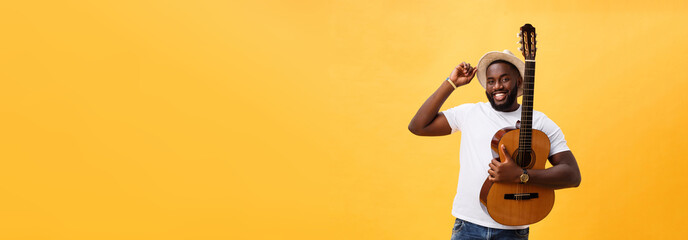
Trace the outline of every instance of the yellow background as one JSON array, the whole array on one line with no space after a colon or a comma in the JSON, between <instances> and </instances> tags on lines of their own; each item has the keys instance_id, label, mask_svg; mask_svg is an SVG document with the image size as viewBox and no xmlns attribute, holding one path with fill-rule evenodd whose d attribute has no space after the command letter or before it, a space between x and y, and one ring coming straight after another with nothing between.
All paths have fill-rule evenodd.
<instances>
[{"instance_id":1,"label":"yellow background","mask_svg":"<svg viewBox=\"0 0 688 240\"><path fill-rule=\"evenodd\" d=\"M680 239L686 208L686 168L687 103L686 58L688 54L688 3L682 1L134 1L8 1L0 11L0 112L0 239L449 239L453 222L450 212L458 175L459 134L443 137L417 137L407 131L407 124L423 102L460 61L475 63L487 51L509 49L516 53L517 28L527 22L537 27L538 43L535 108L551 117L562 129L580 165L583 181L579 188L558 191L555 207L547 218L531 227L531 239ZM476 81L452 94L442 109L468 102L485 101L484 91Z\"/></svg>"}]
</instances>

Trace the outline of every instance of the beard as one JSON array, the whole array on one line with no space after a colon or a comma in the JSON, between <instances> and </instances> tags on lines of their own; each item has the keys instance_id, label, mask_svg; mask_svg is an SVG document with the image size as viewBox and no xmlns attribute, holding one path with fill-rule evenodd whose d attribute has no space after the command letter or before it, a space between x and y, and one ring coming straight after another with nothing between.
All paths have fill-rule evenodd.
<instances>
[{"instance_id":1,"label":"beard","mask_svg":"<svg viewBox=\"0 0 688 240\"><path fill-rule=\"evenodd\" d=\"M515 85L509 92L509 94L506 99L506 102L503 104L497 105L494 100L493 96L486 91L486 95L491 105L495 110L505 112L503 111L509 110L516 100L518 96L518 85Z\"/></svg>"}]
</instances>

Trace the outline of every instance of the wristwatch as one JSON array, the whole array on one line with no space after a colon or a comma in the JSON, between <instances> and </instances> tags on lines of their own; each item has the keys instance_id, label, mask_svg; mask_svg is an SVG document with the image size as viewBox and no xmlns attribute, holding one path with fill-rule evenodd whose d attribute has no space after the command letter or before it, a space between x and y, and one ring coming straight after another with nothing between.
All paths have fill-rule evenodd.
<instances>
[{"instance_id":1,"label":"wristwatch","mask_svg":"<svg viewBox=\"0 0 688 240\"><path fill-rule=\"evenodd\" d=\"M523 172L520 176L520 180L522 184L524 184L529 181L529 176L527 170L527 168L526 170L524 167Z\"/></svg>"}]
</instances>

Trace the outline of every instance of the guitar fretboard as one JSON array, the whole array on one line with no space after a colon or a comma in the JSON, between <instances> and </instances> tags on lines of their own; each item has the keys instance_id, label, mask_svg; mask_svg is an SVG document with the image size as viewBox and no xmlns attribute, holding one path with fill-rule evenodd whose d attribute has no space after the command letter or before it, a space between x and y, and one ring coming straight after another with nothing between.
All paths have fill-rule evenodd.
<instances>
[{"instance_id":1,"label":"guitar fretboard","mask_svg":"<svg viewBox=\"0 0 688 240\"><path fill-rule=\"evenodd\" d=\"M523 84L522 113L520 125L519 147L520 155L525 156L527 152L531 149L532 135L532 126L533 104L534 88L534 84L535 60L526 60L525 65L524 79Z\"/></svg>"}]
</instances>

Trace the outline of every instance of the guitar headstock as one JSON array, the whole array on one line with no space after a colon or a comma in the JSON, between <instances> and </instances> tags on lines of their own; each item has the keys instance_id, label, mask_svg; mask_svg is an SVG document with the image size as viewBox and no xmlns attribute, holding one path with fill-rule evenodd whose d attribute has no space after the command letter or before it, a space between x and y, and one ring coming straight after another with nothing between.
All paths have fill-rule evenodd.
<instances>
[{"instance_id":1,"label":"guitar headstock","mask_svg":"<svg viewBox=\"0 0 688 240\"><path fill-rule=\"evenodd\" d=\"M523 55L526 60L534 60L535 58L537 48L536 47L536 37L535 28L529 24L524 24L520 29L518 36L520 38L519 43L522 45L519 49Z\"/></svg>"}]
</instances>

